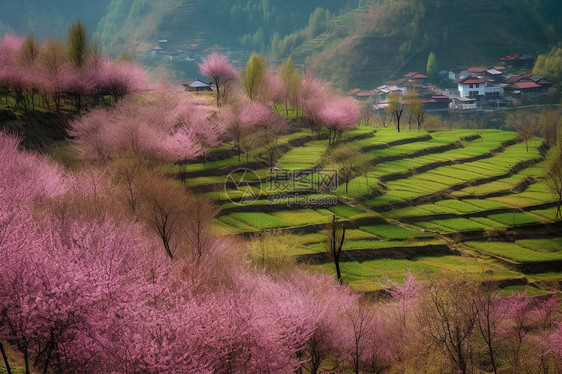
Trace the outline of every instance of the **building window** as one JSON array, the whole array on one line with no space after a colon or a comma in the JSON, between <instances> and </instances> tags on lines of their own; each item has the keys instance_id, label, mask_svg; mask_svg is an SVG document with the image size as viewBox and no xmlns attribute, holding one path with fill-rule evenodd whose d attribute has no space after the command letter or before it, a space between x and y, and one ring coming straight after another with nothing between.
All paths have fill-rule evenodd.
<instances>
[{"instance_id":1,"label":"building window","mask_svg":"<svg viewBox=\"0 0 562 374\"><path fill-rule=\"evenodd\" d=\"M469 91L469 97L477 97L478 95L478 91Z\"/></svg>"},{"instance_id":2,"label":"building window","mask_svg":"<svg viewBox=\"0 0 562 374\"><path fill-rule=\"evenodd\" d=\"M479 88L479 84L476 84L476 88Z\"/></svg>"},{"instance_id":3,"label":"building window","mask_svg":"<svg viewBox=\"0 0 562 374\"><path fill-rule=\"evenodd\" d=\"M473 84L469 84L469 88L473 88Z\"/></svg>"}]
</instances>

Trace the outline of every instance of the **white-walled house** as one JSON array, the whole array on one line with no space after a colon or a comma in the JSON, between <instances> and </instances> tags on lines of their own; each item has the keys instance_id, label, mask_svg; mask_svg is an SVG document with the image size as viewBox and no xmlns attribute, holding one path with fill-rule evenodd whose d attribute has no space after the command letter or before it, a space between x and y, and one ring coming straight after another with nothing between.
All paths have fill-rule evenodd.
<instances>
[{"instance_id":1,"label":"white-walled house","mask_svg":"<svg viewBox=\"0 0 562 374\"><path fill-rule=\"evenodd\" d=\"M487 82L481 79L474 77L465 77L467 78L462 78L456 81L458 85L459 96L463 98L475 98L479 96L485 96L485 87Z\"/></svg>"},{"instance_id":2,"label":"white-walled house","mask_svg":"<svg viewBox=\"0 0 562 374\"><path fill-rule=\"evenodd\" d=\"M458 85L459 96L462 98L476 98L485 96L492 97L500 97L503 93L503 87L495 85L492 82L475 77L466 77L456 81Z\"/></svg>"}]
</instances>

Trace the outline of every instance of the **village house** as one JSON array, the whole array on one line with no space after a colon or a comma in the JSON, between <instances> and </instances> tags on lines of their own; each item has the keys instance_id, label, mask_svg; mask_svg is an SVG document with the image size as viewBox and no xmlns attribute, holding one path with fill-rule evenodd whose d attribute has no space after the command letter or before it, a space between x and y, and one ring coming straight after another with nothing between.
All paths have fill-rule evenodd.
<instances>
[{"instance_id":1,"label":"village house","mask_svg":"<svg viewBox=\"0 0 562 374\"><path fill-rule=\"evenodd\" d=\"M477 109L477 102L476 98L471 98L453 97L452 99L451 108L454 109L466 110L469 109Z\"/></svg>"},{"instance_id":2,"label":"village house","mask_svg":"<svg viewBox=\"0 0 562 374\"><path fill-rule=\"evenodd\" d=\"M465 67L458 67L451 69L448 71L448 75L449 79L454 81L460 79L461 79L461 73L466 71L467 68Z\"/></svg>"},{"instance_id":3,"label":"village house","mask_svg":"<svg viewBox=\"0 0 562 374\"><path fill-rule=\"evenodd\" d=\"M528 68L532 68L536 60L536 54L514 54L506 56L499 59L499 64L502 66L515 69Z\"/></svg>"},{"instance_id":4,"label":"village house","mask_svg":"<svg viewBox=\"0 0 562 374\"><path fill-rule=\"evenodd\" d=\"M207 91L212 91L212 83L210 83L204 82L198 79L196 79L190 82L182 84L185 87L186 91L196 92Z\"/></svg>"},{"instance_id":5,"label":"village house","mask_svg":"<svg viewBox=\"0 0 562 374\"><path fill-rule=\"evenodd\" d=\"M486 77L486 73L489 68L490 67L476 66L475 67L471 67L466 70L466 72L468 75L469 76L481 78L485 78Z\"/></svg>"}]
</instances>

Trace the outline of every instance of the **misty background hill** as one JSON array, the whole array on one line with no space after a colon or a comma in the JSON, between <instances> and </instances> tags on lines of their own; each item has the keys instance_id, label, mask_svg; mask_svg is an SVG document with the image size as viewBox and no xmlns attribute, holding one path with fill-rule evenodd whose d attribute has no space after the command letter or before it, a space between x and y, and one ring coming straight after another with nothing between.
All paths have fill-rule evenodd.
<instances>
[{"instance_id":1,"label":"misty background hill","mask_svg":"<svg viewBox=\"0 0 562 374\"><path fill-rule=\"evenodd\" d=\"M43 39L49 36L64 37L68 24L79 17L108 54L116 56L125 51L160 74L169 70L176 79L194 78L198 75L196 62L209 50L218 50L229 55L240 67L253 51L263 52L271 63L278 64L291 55L301 70L311 69L337 87L344 89L355 87L370 88L410 70L424 71L430 50L436 54L439 66L444 69L462 65L492 64L506 54L544 52L562 40L562 2L554 0L474 0L470 2L454 0L171 0L5 0L0 3L0 33L12 30L22 35L31 29L36 36ZM159 40L168 42L157 47L171 53L154 52Z\"/></svg>"}]
</instances>

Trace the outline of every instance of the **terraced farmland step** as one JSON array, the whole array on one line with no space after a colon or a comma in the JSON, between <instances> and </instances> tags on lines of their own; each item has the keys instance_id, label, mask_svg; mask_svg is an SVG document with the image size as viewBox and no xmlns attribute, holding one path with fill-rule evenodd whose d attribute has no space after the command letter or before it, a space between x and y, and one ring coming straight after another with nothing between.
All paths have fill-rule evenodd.
<instances>
[{"instance_id":1,"label":"terraced farmland step","mask_svg":"<svg viewBox=\"0 0 562 374\"><path fill-rule=\"evenodd\" d=\"M382 258L406 260L411 260L421 256L438 256L456 254L446 244L431 244L430 245L410 246L403 246L380 248L368 248L342 251L341 261L350 262L362 262ZM331 262L332 260L327 253L321 252L317 253L300 255L296 257L297 262L317 265Z\"/></svg>"},{"instance_id":2,"label":"terraced farmland step","mask_svg":"<svg viewBox=\"0 0 562 374\"><path fill-rule=\"evenodd\" d=\"M427 141L433 139L429 134L419 137L408 138L396 140L386 143L367 146L362 147L360 150L363 153L365 153L376 150L381 150L392 147L411 143Z\"/></svg>"},{"instance_id":3,"label":"terraced farmland step","mask_svg":"<svg viewBox=\"0 0 562 374\"><path fill-rule=\"evenodd\" d=\"M278 228L271 230L262 230L261 232L273 231L282 235L303 235L315 233L319 232L325 229L325 224L312 224L308 225L284 228ZM254 232L244 232L237 234L244 237L250 237L256 233Z\"/></svg>"},{"instance_id":4,"label":"terraced farmland step","mask_svg":"<svg viewBox=\"0 0 562 374\"><path fill-rule=\"evenodd\" d=\"M407 171L389 174L384 175L378 178L382 183L396 180L405 179L414 175L419 174L442 167L470 163L477 161L494 157L495 154L503 152L508 146L514 145L522 141L522 139L518 138L503 143L500 146L489 152L481 155L472 156L465 158L453 160L439 161L430 163L414 168ZM460 139L464 141L479 139L480 135L470 136L462 138ZM434 150L433 154L439 152L438 148ZM463 148L459 146L450 149ZM418 157L424 155L419 155L417 156L409 156L412 157ZM452 144L458 145L458 142Z\"/></svg>"},{"instance_id":5,"label":"terraced farmland step","mask_svg":"<svg viewBox=\"0 0 562 374\"><path fill-rule=\"evenodd\" d=\"M472 199L477 199L482 200L491 198L496 197L506 196L515 193L520 193L524 192L531 186L537 182L536 178L530 177L526 177L516 184L513 188L482 194L466 196L462 196L458 197L459 200Z\"/></svg>"},{"instance_id":6,"label":"terraced farmland step","mask_svg":"<svg viewBox=\"0 0 562 374\"><path fill-rule=\"evenodd\" d=\"M194 171L190 171L183 173L177 173L175 176L176 179L185 179L201 177L215 176L219 176L223 175L226 176L232 172L238 169L247 169L256 170L261 169L265 167L265 163L258 161L252 162L243 162L239 164L214 168L212 168Z\"/></svg>"},{"instance_id":7,"label":"terraced farmland step","mask_svg":"<svg viewBox=\"0 0 562 374\"><path fill-rule=\"evenodd\" d=\"M399 222L408 223L423 222L456 218L462 218L485 217L495 214L507 213L511 213L518 210L520 212L544 209L556 206L556 202L551 202L549 203L537 204L522 208L501 208L484 210L480 210L476 212L460 214L452 213L431 214L427 215L405 216L396 218Z\"/></svg>"},{"instance_id":8,"label":"terraced farmland step","mask_svg":"<svg viewBox=\"0 0 562 374\"><path fill-rule=\"evenodd\" d=\"M475 230L472 232L463 232L461 238L458 238L459 233L454 233L444 234L444 236L461 240L459 241L478 240L488 240L492 242L511 241L529 239L540 239L562 237L562 226L559 221L552 223L537 223L533 224L508 227L503 229L485 232L485 230ZM473 234L471 239L468 234Z\"/></svg>"},{"instance_id":9,"label":"terraced farmland step","mask_svg":"<svg viewBox=\"0 0 562 374\"><path fill-rule=\"evenodd\" d=\"M316 201L308 203L304 202L305 203L296 202L292 203L282 203L278 204L274 203L262 204L253 204L241 205L224 208L219 212L219 216L236 212L271 212L283 210L284 211L298 210L306 208L325 209L344 204L335 197L333 202L322 203Z\"/></svg>"},{"instance_id":10,"label":"terraced farmland step","mask_svg":"<svg viewBox=\"0 0 562 374\"><path fill-rule=\"evenodd\" d=\"M439 191L430 194L424 195L414 198L388 204L371 207L371 210L378 212L385 212L390 210L425 204L429 204L449 197L451 193L471 186L475 186L488 183L512 176L516 174L522 170L542 161L541 157L532 159L521 161L511 167L507 173L502 174L489 177L479 178L456 184Z\"/></svg>"}]
</instances>

